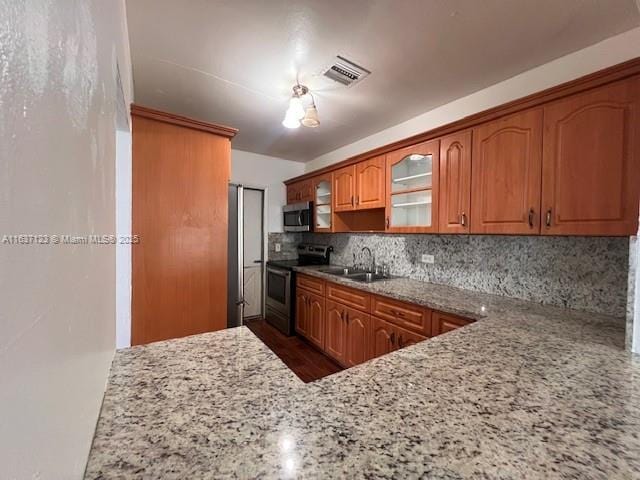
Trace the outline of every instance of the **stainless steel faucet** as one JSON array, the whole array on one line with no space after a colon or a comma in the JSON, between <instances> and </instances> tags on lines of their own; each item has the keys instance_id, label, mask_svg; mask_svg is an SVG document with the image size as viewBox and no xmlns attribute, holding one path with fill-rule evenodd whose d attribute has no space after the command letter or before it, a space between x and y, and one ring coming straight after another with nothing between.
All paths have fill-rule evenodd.
<instances>
[{"instance_id":1,"label":"stainless steel faucet","mask_svg":"<svg viewBox=\"0 0 640 480\"><path fill-rule=\"evenodd\" d=\"M363 253L366 251L368 252L371 258L371 262L369 272L375 273L376 268L375 257L375 256L369 247L366 246L361 249L361 253Z\"/></svg>"}]
</instances>

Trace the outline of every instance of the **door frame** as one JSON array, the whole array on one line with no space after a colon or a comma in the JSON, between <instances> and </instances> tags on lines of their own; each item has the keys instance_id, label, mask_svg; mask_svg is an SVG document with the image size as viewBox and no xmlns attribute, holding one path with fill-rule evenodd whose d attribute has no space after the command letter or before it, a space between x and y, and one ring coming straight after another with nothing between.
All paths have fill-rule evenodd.
<instances>
[{"instance_id":1,"label":"door frame","mask_svg":"<svg viewBox=\"0 0 640 480\"><path fill-rule=\"evenodd\" d=\"M261 274L262 278L261 299L261 313L260 317L264 319L266 307L266 297L265 293L266 281L266 263L268 259L268 229L267 225L268 203L268 187L254 184L246 184L234 182L228 184L237 187L238 193L238 220L237 224L238 240L238 254L237 263L238 271L237 288L241 295L238 300L238 317L240 325L244 325L244 224L244 189L263 191L262 232L263 236L262 249L262 257Z\"/></svg>"}]
</instances>

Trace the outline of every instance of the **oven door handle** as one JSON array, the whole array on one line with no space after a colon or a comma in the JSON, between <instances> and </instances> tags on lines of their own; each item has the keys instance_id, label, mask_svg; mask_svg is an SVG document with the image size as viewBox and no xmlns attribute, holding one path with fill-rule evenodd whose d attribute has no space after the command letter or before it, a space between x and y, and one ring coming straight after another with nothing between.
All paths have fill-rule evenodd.
<instances>
[{"instance_id":1,"label":"oven door handle","mask_svg":"<svg viewBox=\"0 0 640 480\"><path fill-rule=\"evenodd\" d=\"M303 212L302 210L298 212L298 225L301 226L303 225Z\"/></svg>"},{"instance_id":2,"label":"oven door handle","mask_svg":"<svg viewBox=\"0 0 640 480\"><path fill-rule=\"evenodd\" d=\"M272 274L280 276L286 278L290 276L290 272L289 271L285 271L278 269L271 268L267 268L267 272Z\"/></svg>"}]
</instances>

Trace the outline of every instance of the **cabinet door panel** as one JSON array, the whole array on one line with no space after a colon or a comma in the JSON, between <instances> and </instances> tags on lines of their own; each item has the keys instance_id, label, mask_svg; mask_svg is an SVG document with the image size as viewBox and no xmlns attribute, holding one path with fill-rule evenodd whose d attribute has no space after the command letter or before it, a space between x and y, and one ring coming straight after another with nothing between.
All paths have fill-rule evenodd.
<instances>
[{"instance_id":1,"label":"cabinet door panel","mask_svg":"<svg viewBox=\"0 0 640 480\"><path fill-rule=\"evenodd\" d=\"M373 358L381 356L391 352L395 349L395 327L383 320L373 316L371 318L371 330L370 353L370 357Z\"/></svg>"},{"instance_id":2,"label":"cabinet door panel","mask_svg":"<svg viewBox=\"0 0 640 480\"><path fill-rule=\"evenodd\" d=\"M638 202L640 179L640 129L636 128L640 121L640 88L638 79L631 79L567 98L546 106L544 110L543 193L543 234L594 235L634 235L638 228Z\"/></svg>"},{"instance_id":3,"label":"cabinet door panel","mask_svg":"<svg viewBox=\"0 0 640 480\"><path fill-rule=\"evenodd\" d=\"M530 234L537 234L540 230L540 194L542 147L542 109L534 109L481 125L473 130L471 221L471 233Z\"/></svg>"},{"instance_id":4,"label":"cabinet door panel","mask_svg":"<svg viewBox=\"0 0 640 480\"><path fill-rule=\"evenodd\" d=\"M356 208L360 210L362 209L381 208L385 207L385 155L356 163Z\"/></svg>"},{"instance_id":5,"label":"cabinet door panel","mask_svg":"<svg viewBox=\"0 0 640 480\"><path fill-rule=\"evenodd\" d=\"M334 171L334 186L333 190L334 204L334 212L347 211L355 210L355 184L356 180L355 171L355 166L353 165Z\"/></svg>"},{"instance_id":6,"label":"cabinet door panel","mask_svg":"<svg viewBox=\"0 0 640 480\"><path fill-rule=\"evenodd\" d=\"M397 341L396 339L398 349L407 347L418 343L423 341L427 339L427 337L411 332L402 328L397 327L396 329Z\"/></svg>"},{"instance_id":7,"label":"cabinet door panel","mask_svg":"<svg viewBox=\"0 0 640 480\"><path fill-rule=\"evenodd\" d=\"M313 182L314 208L313 210L315 219L314 228L315 232L333 232L332 192L333 186L333 172L325 174L314 177Z\"/></svg>"},{"instance_id":8,"label":"cabinet door panel","mask_svg":"<svg viewBox=\"0 0 640 480\"><path fill-rule=\"evenodd\" d=\"M345 318L346 312L346 308L334 302L326 300L326 305L325 321L326 325L325 330L325 352L341 364L345 364L346 352L346 323Z\"/></svg>"},{"instance_id":9,"label":"cabinet door panel","mask_svg":"<svg viewBox=\"0 0 640 480\"><path fill-rule=\"evenodd\" d=\"M296 314L295 323L295 329L297 333L305 337L308 337L308 324L307 320L308 306L308 295L303 291L296 291L296 306L295 310Z\"/></svg>"},{"instance_id":10,"label":"cabinet door panel","mask_svg":"<svg viewBox=\"0 0 640 480\"><path fill-rule=\"evenodd\" d=\"M298 188L299 192L299 201L304 202L309 202L314 200L313 195L313 189L312 180L310 179L299 182Z\"/></svg>"},{"instance_id":11,"label":"cabinet door panel","mask_svg":"<svg viewBox=\"0 0 640 480\"><path fill-rule=\"evenodd\" d=\"M364 362L370 358L369 337L370 339L370 315L351 309L346 309L346 334L347 340L345 362L348 366L353 366Z\"/></svg>"},{"instance_id":12,"label":"cabinet door panel","mask_svg":"<svg viewBox=\"0 0 640 480\"><path fill-rule=\"evenodd\" d=\"M298 186L300 186L297 183L293 184L287 185L287 204L291 204L299 202L299 193Z\"/></svg>"},{"instance_id":13,"label":"cabinet door panel","mask_svg":"<svg viewBox=\"0 0 640 480\"><path fill-rule=\"evenodd\" d=\"M308 298L307 323L307 338L315 345L322 349L324 348L325 332L325 299L321 296L313 294L308 294Z\"/></svg>"},{"instance_id":14,"label":"cabinet door panel","mask_svg":"<svg viewBox=\"0 0 640 480\"><path fill-rule=\"evenodd\" d=\"M440 166L439 233L468 233L471 201L471 149L472 131L457 133L441 139L440 144Z\"/></svg>"},{"instance_id":15,"label":"cabinet door panel","mask_svg":"<svg viewBox=\"0 0 640 480\"><path fill-rule=\"evenodd\" d=\"M439 140L433 140L391 152L386 157L386 231L390 232L415 233L437 232L438 228L439 153Z\"/></svg>"}]
</instances>

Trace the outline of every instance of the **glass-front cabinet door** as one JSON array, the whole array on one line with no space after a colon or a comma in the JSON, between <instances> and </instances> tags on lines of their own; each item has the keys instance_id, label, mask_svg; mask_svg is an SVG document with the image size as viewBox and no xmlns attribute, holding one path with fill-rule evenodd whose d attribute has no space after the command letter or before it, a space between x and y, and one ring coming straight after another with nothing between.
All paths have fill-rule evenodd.
<instances>
[{"instance_id":1,"label":"glass-front cabinet door","mask_svg":"<svg viewBox=\"0 0 640 480\"><path fill-rule=\"evenodd\" d=\"M408 147L387 154L387 176L388 182L386 212L386 230L391 231L412 233L417 232L437 232L437 216L439 149L439 140L434 140Z\"/></svg>"},{"instance_id":2,"label":"glass-front cabinet door","mask_svg":"<svg viewBox=\"0 0 640 480\"><path fill-rule=\"evenodd\" d=\"M319 232L331 232L333 227L332 192L332 184L333 182L332 173L318 176L313 179L314 205L314 216L315 218L314 231Z\"/></svg>"}]
</instances>

